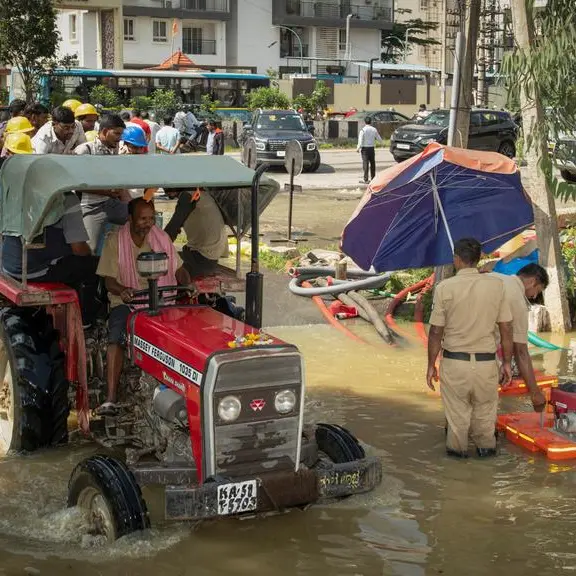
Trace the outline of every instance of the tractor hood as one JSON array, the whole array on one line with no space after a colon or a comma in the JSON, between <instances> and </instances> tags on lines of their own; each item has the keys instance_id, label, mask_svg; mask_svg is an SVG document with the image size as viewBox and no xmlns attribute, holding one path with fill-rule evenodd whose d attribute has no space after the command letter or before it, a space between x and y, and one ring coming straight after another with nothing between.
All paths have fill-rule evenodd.
<instances>
[{"instance_id":1,"label":"tractor hood","mask_svg":"<svg viewBox=\"0 0 576 576\"><path fill-rule=\"evenodd\" d=\"M171 306L162 309L154 315L147 310L133 313L128 323L129 351L133 362L146 372L166 384L183 392L191 385L200 386L209 357L220 351L230 351L237 347L244 349L244 344L234 344L239 339L246 337L259 347L268 348L276 346L288 346L283 342L267 335L266 345L256 344L263 339L256 330L243 323L204 306Z\"/></svg>"}]
</instances>

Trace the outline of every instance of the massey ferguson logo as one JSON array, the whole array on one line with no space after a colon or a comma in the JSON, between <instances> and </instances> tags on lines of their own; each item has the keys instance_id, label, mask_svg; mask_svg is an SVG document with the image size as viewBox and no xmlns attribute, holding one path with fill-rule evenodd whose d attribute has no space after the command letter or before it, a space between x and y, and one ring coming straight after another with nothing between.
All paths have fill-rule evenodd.
<instances>
[{"instance_id":1,"label":"massey ferguson logo","mask_svg":"<svg viewBox=\"0 0 576 576\"><path fill-rule=\"evenodd\" d=\"M261 411L262 411L266 404L266 401L263 399L255 399L250 402L250 406L251 408L254 412Z\"/></svg>"}]
</instances>

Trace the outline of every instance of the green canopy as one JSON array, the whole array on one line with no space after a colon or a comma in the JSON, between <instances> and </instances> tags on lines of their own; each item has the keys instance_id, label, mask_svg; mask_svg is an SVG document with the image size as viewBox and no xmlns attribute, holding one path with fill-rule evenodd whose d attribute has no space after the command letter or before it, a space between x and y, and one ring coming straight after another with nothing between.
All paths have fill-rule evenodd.
<instances>
[{"instance_id":1,"label":"green canopy","mask_svg":"<svg viewBox=\"0 0 576 576\"><path fill-rule=\"evenodd\" d=\"M2 203L0 207L0 221L2 234L18 236L29 242L47 226L56 223L63 215L63 193L72 190L78 191L96 189L165 187L180 188L195 186L206 188L246 188L251 186L255 172L228 156L165 155L79 156L57 155L16 155L5 161L0 172L0 184L2 192Z\"/></svg>"}]
</instances>

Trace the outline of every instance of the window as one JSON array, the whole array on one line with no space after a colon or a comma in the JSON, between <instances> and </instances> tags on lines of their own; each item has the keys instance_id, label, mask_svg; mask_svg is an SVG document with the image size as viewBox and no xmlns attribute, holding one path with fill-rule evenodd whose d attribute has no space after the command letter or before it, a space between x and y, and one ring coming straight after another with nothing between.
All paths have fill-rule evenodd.
<instances>
[{"instance_id":1,"label":"window","mask_svg":"<svg viewBox=\"0 0 576 576\"><path fill-rule=\"evenodd\" d=\"M340 29L339 32L339 51L341 52L345 52L346 48L347 41L346 34L346 30L344 29Z\"/></svg>"},{"instance_id":2,"label":"window","mask_svg":"<svg viewBox=\"0 0 576 576\"><path fill-rule=\"evenodd\" d=\"M77 40L77 15L75 14L71 14L69 18L69 38L70 42L76 42Z\"/></svg>"},{"instance_id":3,"label":"window","mask_svg":"<svg viewBox=\"0 0 576 576\"><path fill-rule=\"evenodd\" d=\"M167 22L159 20L153 20L153 42L167 42Z\"/></svg>"},{"instance_id":4,"label":"window","mask_svg":"<svg viewBox=\"0 0 576 576\"><path fill-rule=\"evenodd\" d=\"M123 27L124 25L124 41L135 41L135 36L134 32L135 28L135 24L134 19L124 18Z\"/></svg>"},{"instance_id":5,"label":"window","mask_svg":"<svg viewBox=\"0 0 576 576\"><path fill-rule=\"evenodd\" d=\"M203 28L183 28L182 33L183 52L186 54L202 54L203 40Z\"/></svg>"}]
</instances>

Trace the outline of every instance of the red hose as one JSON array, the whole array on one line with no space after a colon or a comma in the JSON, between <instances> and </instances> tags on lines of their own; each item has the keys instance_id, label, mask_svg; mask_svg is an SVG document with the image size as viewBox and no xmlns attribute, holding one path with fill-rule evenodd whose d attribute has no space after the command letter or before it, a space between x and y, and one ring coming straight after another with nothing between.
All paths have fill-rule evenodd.
<instances>
[{"instance_id":1,"label":"red hose","mask_svg":"<svg viewBox=\"0 0 576 576\"><path fill-rule=\"evenodd\" d=\"M405 337L411 338L412 336L398 328L393 316L396 309L404 300L409 295L407 294L418 292L424 288L427 284L429 279L425 279L415 284L400 291L393 299L389 306L385 317L385 321L390 328L399 334Z\"/></svg>"},{"instance_id":2,"label":"red hose","mask_svg":"<svg viewBox=\"0 0 576 576\"><path fill-rule=\"evenodd\" d=\"M337 320L330 312L328 308L320 296L312 296L312 300L318 307L324 316L330 324L339 330L344 334L350 338L358 342L366 343L364 340L352 332ZM302 287L307 288L312 288L312 285L307 281L302 282Z\"/></svg>"},{"instance_id":3,"label":"red hose","mask_svg":"<svg viewBox=\"0 0 576 576\"><path fill-rule=\"evenodd\" d=\"M434 284L434 273L426 281L426 283L418 295L416 301L414 314L415 328L418 335L426 346L428 342L428 336L423 321L424 312L423 301L423 296L432 289Z\"/></svg>"}]
</instances>

